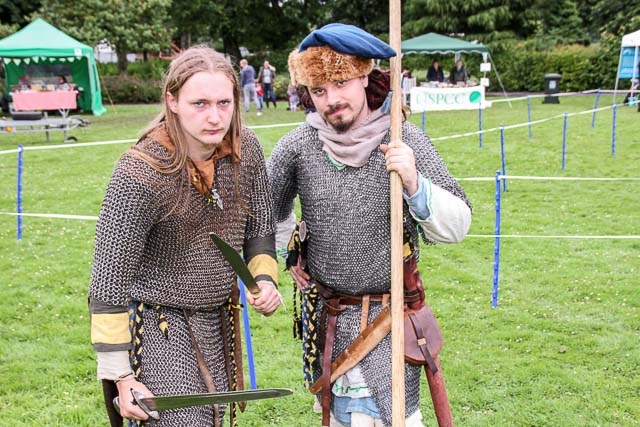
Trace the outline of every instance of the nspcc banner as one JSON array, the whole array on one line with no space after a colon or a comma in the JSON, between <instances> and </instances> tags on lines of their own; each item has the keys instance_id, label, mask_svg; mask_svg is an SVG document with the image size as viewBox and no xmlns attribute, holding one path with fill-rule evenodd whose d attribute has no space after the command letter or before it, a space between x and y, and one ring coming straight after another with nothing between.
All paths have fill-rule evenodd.
<instances>
[{"instance_id":1,"label":"nspcc banner","mask_svg":"<svg viewBox=\"0 0 640 427\"><path fill-rule=\"evenodd\" d=\"M476 109L489 107L491 104L485 101L485 87L478 84L478 86L445 88L419 87L412 88L410 92L410 105L413 112L444 110Z\"/></svg>"}]
</instances>

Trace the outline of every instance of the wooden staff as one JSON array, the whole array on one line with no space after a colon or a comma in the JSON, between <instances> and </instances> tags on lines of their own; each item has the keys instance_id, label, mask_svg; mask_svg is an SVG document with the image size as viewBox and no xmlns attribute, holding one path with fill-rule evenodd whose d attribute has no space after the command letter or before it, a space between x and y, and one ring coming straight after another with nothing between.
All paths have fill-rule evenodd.
<instances>
[{"instance_id":1,"label":"wooden staff","mask_svg":"<svg viewBox=\"0 0 640 427\"><path fill-rule=\"evenodd\" d=\"M392 375L392 427L401 427L405 426L405 373L404 350L404 305L403 282L403 227L402 216L403 212L402 183L400 176L396 171L390 172L391 222L391 307ZM398 54L390 60L391 88L392 92L391 113L391 136L390 145L398 145L402 138L402 98L400 78L401 74L401 9L400 0L389 0L390 21L389 32L390 45Z\"/></svg>"}]
</instances>

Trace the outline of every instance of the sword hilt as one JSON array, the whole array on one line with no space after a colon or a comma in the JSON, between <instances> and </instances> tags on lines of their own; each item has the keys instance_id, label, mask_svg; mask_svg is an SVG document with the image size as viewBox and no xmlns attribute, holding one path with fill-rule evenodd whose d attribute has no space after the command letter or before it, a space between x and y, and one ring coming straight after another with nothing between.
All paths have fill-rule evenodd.
<instances>
[{"instance_id":1,"label":"sword hilt","mask_svg":"<svg viewBox=\"0 0 640 427\"><path fill-rule=\"evenodd\" d=\"M152 418L159 421L160 417L158 411L151 410L144 402L143 400L145 397L142 393L137 391L133 389L130 389L133 399L132 404L140 406L141 409ZM115 397L113 400L114 407L120 414L119 397Z\"/></svg>"}]
</instances>

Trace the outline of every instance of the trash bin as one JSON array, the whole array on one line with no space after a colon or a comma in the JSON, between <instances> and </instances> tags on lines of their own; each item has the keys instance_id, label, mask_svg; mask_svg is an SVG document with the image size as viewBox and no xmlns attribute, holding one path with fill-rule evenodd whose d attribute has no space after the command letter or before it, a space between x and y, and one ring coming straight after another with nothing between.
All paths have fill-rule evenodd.
<instances>
[{"instance_id":1,"label":"trash bin","mask_svg":"<svg viewBox=\"0 0 640 427\"><path fill-rule=\"evenodd\" d=\"M547 103L550 104L559 104L559 96L552 96L552 94L556 94L560 92L559 85L562 75L554 73L549 73L544 75L544 91L546 95L543 101L543 104Z\"/></svg>"}]
</instances>

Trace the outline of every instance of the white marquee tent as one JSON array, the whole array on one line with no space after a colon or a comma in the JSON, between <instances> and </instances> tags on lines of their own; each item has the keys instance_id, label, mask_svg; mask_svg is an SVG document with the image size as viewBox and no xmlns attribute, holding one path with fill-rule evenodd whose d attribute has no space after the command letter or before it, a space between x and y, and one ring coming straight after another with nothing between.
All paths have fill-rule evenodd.
<instances>
[{"instance_id":1,"label":"white marquee tent","mask_svg":"<svg viewBox=\"0 0 640 427\"><path fill-rule=\"evenodd\" d=\"M638 31L622 36L621 48L617 73L615 87L615 91L617 92L620 79L638 79L640 72L640 29Z\"/></svg>"}]
</instances>

